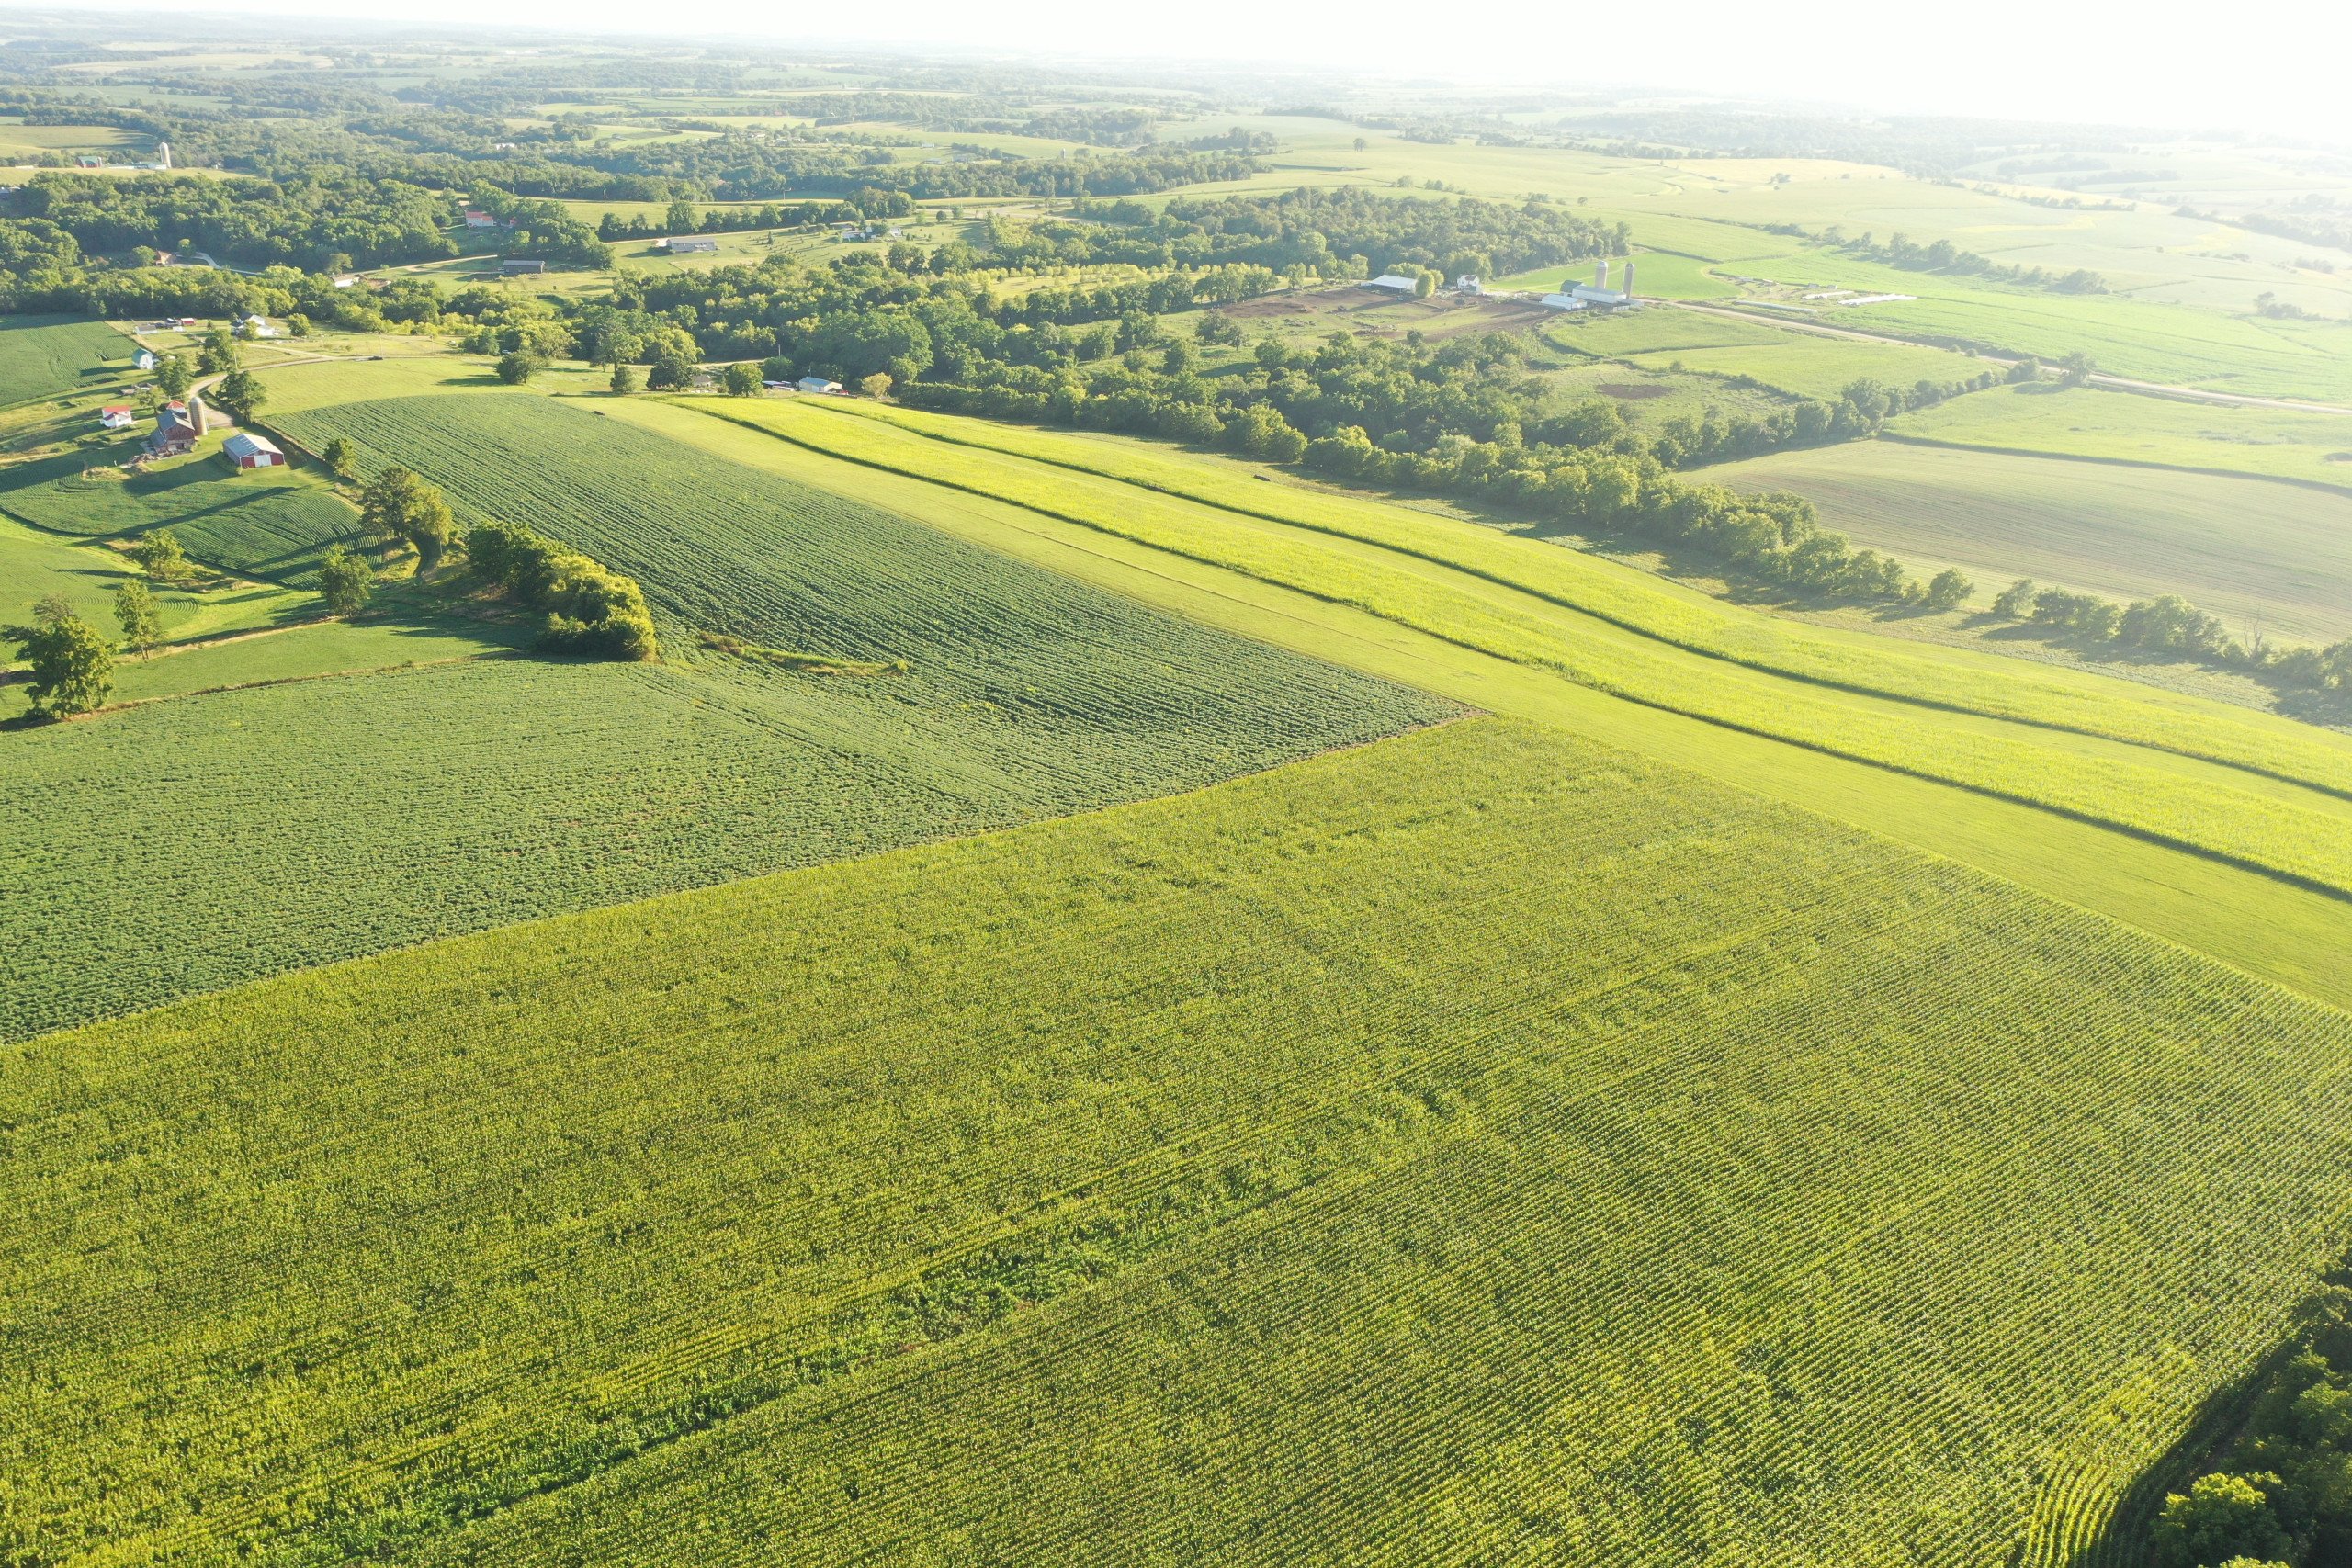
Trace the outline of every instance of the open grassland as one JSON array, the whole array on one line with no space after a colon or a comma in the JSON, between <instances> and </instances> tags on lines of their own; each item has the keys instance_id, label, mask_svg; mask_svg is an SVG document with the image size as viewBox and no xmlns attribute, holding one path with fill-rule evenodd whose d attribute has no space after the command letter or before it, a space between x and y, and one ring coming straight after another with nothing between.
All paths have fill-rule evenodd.
<instances>
[{"instance_id":1,"label":"open grassland","mask_svg":"<svg viewBox=\"0 0 2352 1568\"><path fill-rule=\"evenodd\" d=\"M947 1543L960 1562L1421 1562L1532 1554L1610 1562L2037 1561L2096 1529L2133 1471L2259 1352L2340 1235L2352 1029L2345 1017L1994 880L1580 741L1487 720L1318 760L1197 795L393 953L12 1049L0 1061L10 1156L0 1178L0 1318L12 1325L0 1540L59 1563L666 1563L922 1561Z\"/></svg>"},{"instance_id":2,"label":"open grassland","mask_svg":"<svg viewBox=\"0 0 2352 1568\"><path fill-rule=\"evenodd\" d=\"M152 581L119 552L87 543L46 534L0 516L0 620L27 618L32 603L52 594L60 595L83 617L101 626L111 624L113 592L126 581L145 581L154 593L163 637L166 642L197 639L285 624L313 613L315 595L270 584L243 582L179 586Z\"/></svg>"},{"instance_id":3,"label":"open grassland","mask_svg":"<svg viewBox=\"0 0 2352 1568\"><path fill-rule=\"evenodd\" d=\"M1867 636L1845 637L1751 615L1573 552L1396 508L1246 480L1171 457L977 422L789 400L695 406L861 462L1012 501L1043 513L1351 605L1508 660L1530 662L1637 703L2103 823L2343 894L2352 891L2352 804L2344 792L2352 743L2293 724L2067 672L1949 650L1899 652Z\"/></svg>"},{"instance_id":4,"label":"open grassland","mask_svg":"<svg viewBox=\"0 0 2352 1568\"><path fill-rule=\"evenodd\" d=\"M1829 525L1921 569L1956 564L1991 591L2019 576L2126 600L2173 592L2224 616L2234 628L2256 625L2271 637L2327 643L2352 635L2352 494L2260 480L1878 441L1776 454L1707 469L1705 477L1744 490L1790 490L1814 500Z\"/></svg>"},{"instance_id":5,"label":"open grassland","mask_svg":"<svg viewBox=\"0 0 2352 1568\"><path fill-rule=\"evenodd\" d=\"M0 316L0 405L94 390L116 381L130 369L134 346L128 338L102 322L54 317Z\"/></svg>"},{"instance_id":6,"label":"open grassland","mask_svg":"<svg viewBox=\"0 0 2352 1568\"><path fill-rule=\"evenodd\" d=\"M1637 356L1631 363L1650 367L1677 367L1724 378L1748 379L1791 395L1833 400L1856 380L1870 379L1907 392L1923 384L1948 391L1975 380L1988 367L1964 355L1926 347L1781 333L1777 342L1766 344L1670 350Z\"/></svg>"},{"instance_id":7,"label":"open grassland","mask_svg":"<svg viewBox=\"0 0 2352 1568\"><path fill-rule=\"evenodd\" d=\"M2032 387L2000 388L1899 417L1889 424L1890 433L1913 438L2000 450L2073 456L2155 467L2242 473L2352 489L2352 416L2262 408L2224 408L2092 388Z\"/></svg>"}]
</instances>

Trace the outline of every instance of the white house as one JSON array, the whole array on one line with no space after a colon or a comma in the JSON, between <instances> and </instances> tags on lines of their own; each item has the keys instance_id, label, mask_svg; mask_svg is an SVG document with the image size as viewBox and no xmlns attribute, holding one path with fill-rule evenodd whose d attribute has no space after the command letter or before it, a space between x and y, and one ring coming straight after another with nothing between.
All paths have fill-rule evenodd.
<instances>
[{"instance_id":1,"label":"white house","mask_svg":"<svg viewBox=\"0 0 2352 1568\"><path fill-rule=\"evenodd\" d=\"M125 405L112 405L101 409L100 421L102 428L109 431L128 428L135 423L135 416L132 409Z\"/></svg>"},{"instance_id":2,"label":"white house","mask_svg":"<svg viewBox=\"0 0 2352 1568\"><path fill-rule=\"evenodd\" d=\"M266 318L254 313L237 322L237 333L254 339L275 338L279 335L278 330Z\"/></svg>"},{"instance_id":3,"label":"white house","mask_svg":"<svg viewBox=\"0 0 2352 1568\"><path fill-rule=\"evenodd\" d=\"M1479 295L1483 293L1482 280L1476 275L1464 274L1457 276L1454 283L1456 292L1466 295Z\"/></svg>"},{"instance_id":4,"label":"white house","mask_svg":"<svg viewBox=\"0 0 2352 1568\"><path fill-rule=\"evenodd\" d=\"M797 383L797 389L804 393L825 394L842 392L842 389L840 383L817 376L811 375L801 378Z\"/></svg>"}]
</instances>

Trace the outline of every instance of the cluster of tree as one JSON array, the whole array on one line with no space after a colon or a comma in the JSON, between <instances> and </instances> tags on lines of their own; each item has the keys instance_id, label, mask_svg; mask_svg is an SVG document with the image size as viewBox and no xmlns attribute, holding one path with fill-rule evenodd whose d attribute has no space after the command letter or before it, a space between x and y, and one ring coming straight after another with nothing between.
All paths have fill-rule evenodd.
<instances>
[{"instance_id":1,"label":"cluster of tree","mask_svg":"<svg viewBox=\"0 0 2352 1568\"><path fill-rule=\"evenodd\" d=\"M368 481L361 491L360 508L363 525L373 534L413 547L418 552L420 574L432 571L458 536L456 521L442 491L412 471L399 467L387 467ZM348 453L334 451L324 455L330 466L341 469L348 464Z\"/></svg>"},{"instance_id":2,"label":"cluster of tree","mask_svg":"<svg viewBox=\"0 0 2352 1568\"><path fill-rule=\"evenodd\" d=\"M28 712L33 717L54 720L91 711L104 705L112 689L113 646L60 597L51 595L36 604L31 623L0 626L0 639L12 643L28 665Z\"/></svg>"},{"instance_id":3,"label":"cluster of tree","mask_svg":"<svg viewBox=\"0 0 2352 1568\"><path fill-rule=\"evenodd\" d=\"M608 242L684 234L709 234L804 227L820 224L861 222L871 217L904 217L913 212L913 203L901 193L876 191L877 209L869 212L846 197L788 203L770 202L756 206L699 208L685 199L673 199L661 220L639 214L624 219L609 212L602 215L595 231L599 238Z\"/></svg>"},{"instance_id":4,"label":"cluster of tree","mask_svg":"<svg viewBox=\"0 0 2352 1568\"><path fill-rule=\"evenodd\" d=\"M2301 1306L2292 1333L2258 1386L2244 1423L2213 1471L2197 1477L2187 1492L2169 1495L2154 1529L2154 1549L2159 1568L2312 1568L2352 1561L2352 1278L2339 1271Z\"/></svg>"},{"instance_id":5,"label":"cluster of tree","mask_svg":"<svg viewBox=\"0 0 2352 1568\"><path fill-rule=\"evenodd\" d=\"M499 220L509 254L532 256L563 267L600 270L612 265L612 249L597 233L554 201L521 198L485 183L475 187L472 205Z\"/></svg>"},{"instance_id":6,"label":"cluster of tree","mask_svg":"<svg viewBox=\"0 0 2352 1568\"><path fill-rule=\"evenodd\" d=\"M2038 625L2082 644L2124 648L2219 665L2255 669L2283 683L2316 689L2352 689L2352 638L2322 648L2272 645L2260 640L2242 641L2230 636L2221 618L2172 593L2126 604L2019 579L1995 599L1994 613L2006 618Z\"/></svg>"},{"instance_id":7,"label":"cluster of tree","mask_svg":"<svg viewBox=\"0 0 2352 1568\"><path fill-rule=\"evenodd\" d=\"M1821 236L1849 253L1866 255L1901 269L1977 276L2063 294L2101 294L2109 292L2103 279L2096 273L2079 268L2061 274L2042 267L1996 263L1977 254L1960 249L1945 239L1922 246L1898 232L1880 245L1870 232L1848 241L1834 228ZM1774 230L1803 237L1805 231L1794 225L1780 225Z\"/></svg>"},{"instance_id":8,"label":"cluster of tree","mask_svg":"<svg viewBox=\"0 0 2352 1568\"><path fill-rule=\"evenodd\" d=\"M43 220L74 239L83 253L133 263L152 263L157 251L203 252L221 263L257 267L282 265L319 271L338 256L345 266L412 262L455 254L456 248L444 230L457 218L449 198L414 184L322 172L286 181L226 181L146 175L118 178L63 174L37 175L14 194L11 209L17 218Z\"/></svg>"},{"instance_id":9,"label":"cluster of tree","mask_svg":"<svg viewBox=\"0 0 2352 1568\"><path fill-rule=\"evenodd\" d=\"M517 524L487 523L472 528L467 536L467 553L475 570L503 588L515 601L547 615L539 645L552 650L633 660L651 660L659 654L654 626L637 582Z\"/></svg>"},{"instance_id":10,"label":"cluster of tree","mask_svg":"<svg viewBox=\"0 0 2352 1568\"><path fill-rule=\"evenodd\" d=\"M1600 223L1552 204L1532 200L1518 205L1469 198L1435 199L1382 197L1355 186L1329 189L1304 188L1265 197L1180 197L1166 204L1165 220L1216 241L1246 241L1216 245L1218 255L1282 270L1302 265L1331 276L1330 263L1342 256L1385 265L1408 261L1430 265L1448 275L1490 276L1625 252L1631 234L1624 222ZM1118 221L1115 212L1096 214Z\"/></svg>"}]
</instances>

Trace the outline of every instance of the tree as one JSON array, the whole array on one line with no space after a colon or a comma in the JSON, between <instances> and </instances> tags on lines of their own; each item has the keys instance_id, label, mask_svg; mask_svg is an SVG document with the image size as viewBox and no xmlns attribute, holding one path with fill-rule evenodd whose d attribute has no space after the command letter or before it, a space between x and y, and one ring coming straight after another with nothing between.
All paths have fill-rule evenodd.
<instances>
[{"instance_id":1,"label":"tree","mask_svg":"<svg viewBox=\"0 0 2352 1568\"><path fill-rule=\"evenodd\" d=\"M331 471L338 477L348 477L351 471L352 452L348 441L340 435L329 438L321 450L321 458Z\"/></svg>"},{"instance_id":2,"label":"tree","mask_svg":"<svg viewBox=\"0 0 2352 1568\"><path fill-rule=\"evenodd\" d=\"M2062 385L2071 388L2084 386L2095 370L2095 362L2087 353L2078 350L2066 355L2063 361Z\"/></svg>"},{"instance_id":3,"label":"tree","mask_svg":"<svg viewBox=\"0 0 2352 1568\"><path fill-rule=\"evenodd\" d=\"M1973 583L1957 570L1948 568L1936 574L1927 586L1923 602L1929 608L1940 611L1955 610L1964 604L1973 590Z\"/></svg>"},{"instance_id":4,"label":"tree","mask_svg":"<svg viewBox=\"0 0 2352 1568\"><path fill-rule=\"evenodd\" d=\"M168 528L158 528L143 536L130 547L128 554L150 577L162 581L180 581L192 575L193 570L176 536Z\"/></svg>"},{"instance_id":5,"label":"tree","mask_svg":"<svg viewBox=\"0 0 2352 1568\"><path fill-rule=\"evenodd\" d=\"M2271 1508L2264 1486L2278 1487L2279 1477L2265 1472L2245 1476L2217 1472L2198 1477L2188 1495L2169 1494L2155 1529L2159 1560L2186 1568L2199 1568L2233 1557L2279 1558L2290 1545L2286 1532Z\"/></svg>"},{"instance_id":6,"label":"tree","mask_svg":"<svg viewBox=\"0 0 2352 1568\"><path fill-rule=\"evenodd\" d=\"M657 390L684 388L691 383L694 367L682 355L665 353L655 360L647 378L648 389Z\"/></svg>"},{"instance_id":7,"label":"tree","mask_svg":"<svg viewBox=\"0 0 2352 1568\"><path fill-rule=\"evenodd\" d=\"M1414 291L1416 298L1429 298L1434 294L1438 286L1438 280L1435 273L1422 268L1415 277Z\"/></svg>"},{"instance_id":8,"label":"tree","mask_svg":"<svg viewBox=\"0 0 2352 1568\"><path fill-rule=\"evenodd\" d=\"M877 400L886 400L894 383L888 373L876 372L862 378L858 384L860 390L867 397Z\"/></svg>"},{"instance_id":9,"label":"tree","mask_svg":"<svg viewBox=\"0 0 2352 1568\"><path fill-rule=\"evenodd\" d=\"M221 374L239 368L242 362L238 345L226 327L215 328L205 339L198 354L198 368L205 376Z\"/></svg>"},{"instance_id":10,"label":"tree","mask_svg":"<svg viewBox=\"0 0 2352 1568\"><path fill-rule=\"evenodd\" d=\"M93 710L103 704L111 691L112 649L95 629L78 616L69 614L57 618L39 620L36 625L0 627L0 636L18 644L19 653L30 665L29 708L34 715L53 719Z\"/></svg>"},{"instance_id":11,"label":"tree","mask_svg":"<svg viewBox=\"0 0 2352 1568\"><path fill-rule=\"evenodd\" d=\"M134 580L120 584L114 596L113 607L126 647L143 654L159 640L161 633L160 616L156 598L144 583Z\"/></svg>"},{"instance_id":12,"label":"tree","mask_svg":"<svg viewBox=\"0 0 2352 1568\"><path fill-rule=\"evenodd\" d=\"M503 355L496 363L496 373L501 381L508 385L521 385L526 383L545 366L538 356L524 350L515 350Z\"/></svg>"},{"instance_id":13,"label":"tree","mask_svg":"<svg viewBox=\"0 0 2352 1568\"><path fill-rule=\"evenodd\" d=\"M320 590L329 615L345 617L365 607L371 598L375 574L366 558L338 544L327 551L320 566Z\"/></svg>"},{"instance_id":14,"label":"tree","mask_svg":"<svg viewBox=\"0 0 2352 1568\"><path fill-rule=\"evenodd\" d=\"M158 362L154 375L156 384L165 396L175 400L185 397L194 381L195 372L183 355L175 353L163 355Z\"/></svg>"},{"instance_id":15,"label":"tree","mask_svg":"<svg viewBox=\"0 0 2352 1568\"><path fill-rule=\"evenodd\" d=\"M383 469L362 490L361 503L362 522L374 533L410 544L418 550L420 573L433 570L458 530L443 493L411 471L398 467Z\"/></svg>"},{"instance_id":16,"label":"tree","mask_svg":"<svg viewBox=\"0 0 2352 1568\"><path fill-rule=\"evenodd\" d=\"M2032 615L2040 595L2038 585L2029 579L2018 579L1995 600L1993 613L2007 619L2022 620Z\"/></svg>"},{"instance_id":17,"label":"tree","mask_svg":"<svg viewBox=\"0 0 2352 1568\"><path fill-rule=\"evenodd\" d=\"M267 400L266 389L249 372L241 367L233 370L221 380L212 394L213 400L241 423L248 423Z\"/></svg>"},{"instance_id":18,"label":"tree","mask_svg":"<svg viewBox=\"0 0 2352 1568\"><path fill-rule=\"evenodd\" d=\"M762 378L756 366L744 362L738 362L727 366L723 374L722 386L725 395L731 397L749 397L758 395L762 389Z\"/></svg>"},{"instance_id":19,"label":"tree","mask_svg":"<svg viewBox=\"0 0 2352 1568\"><path fill-rule=\"evenodd\" d=\"M640 384L639 373L634 367L627 363L615 363L609 381L610 390L616 394L628 395L637 391Z\"/></svg>"}]
</instances>

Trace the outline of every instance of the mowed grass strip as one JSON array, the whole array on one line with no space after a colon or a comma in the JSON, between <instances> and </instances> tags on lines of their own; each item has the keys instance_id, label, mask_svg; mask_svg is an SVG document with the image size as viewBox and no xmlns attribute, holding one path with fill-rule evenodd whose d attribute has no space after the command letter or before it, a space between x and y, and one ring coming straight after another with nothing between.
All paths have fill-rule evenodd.
<instances>
[{"instance_id":1,"label":"mowed grass strip","mask_svg":"<svg viewBox=\"0 0 2352 1568\"><path fill-rule=\"evenodd\" d=\"M2352 494L2254 479L1875 441L1777 454L1710 468L1706 478L1744 490L1797 491L1817 504L1826 524L1910 563L1960 566L1974 576L1984 597L2020 576L2126 601L2171 592L2223 616L2237 634L2256 629L2274 640L2329 642L2352 635Z\"/></svg>"},{"instance_id":2,"label":"mowed grass strip","mask_svg":"<svg viewBox=\"0 0 2352 1568\"><path fill-rule=\"evenodd\" d=\"M1441 564L1557 602L1677 648L1804 681L2123 741L2242 767L2339 794L2352 795L2352 740L2285 719L2256 716L2217 704L1988 655L1890 648L1883 638L1826 631L1736 609L1631 568L1544 543L1368 500L1240 478L1229 470L1132 443L1080 439L1016 425L857 402L750 404L752 417L798 437L831 439L813 416L855 417L943 442L1005 454L1194 500L1227 511L1335 535ZM744 406L689 402L731 418L744 415Z\"/></svg>"},{"instance_id":3,"label":"mowed grass strip","mask_svg":"<svg viewBox=\"0 0 2352 1568\"><path fill-rule=\"evenodd\" d=\"M1367 611L1487 653L1555 671L1584 685L1668 711L2030 805L2209 854L2338 895L2352 894L2352 805L2335 796L2143 749L1784 678L1726 660L1698 658L1674 645L1572 608L1562 598L1521 592L1480 570L1453 570L1441 563L1454 530L1443 533L1441 548L1392 550L1233 511L953 440L934 440L888 423L778 401L748 405L695 400L685 404L844 457L960 487ZM1381 520L1412 547L1415 513ZM1272 491L1204 474L1204 494L1223 484ZM1522 547L1568 561L1581 559L1546 546ZM1474 544L1491 538L1463 525Z\"/></svg>"},{"instance_id":4,"label":"mowed grass strip","mask_svg":"<svg viewBox=\"0 0 2352 1568\"><path fill-rule=\"evenodd\" d=\"M0 1054L0 1259L7 1544L62 1563L673 1562L899 1561L950 1542L967 1562L1420 1562L1530 1551L1660 1566L1710 1554L1868 1563L1995 1560L2036 1514L2034 1475L2109 1441L2105 1403L2172 1353L2141 1459L2259 1351L2336 1238L2352 1021L2008 886L1554 733L1479 720L1321 759L1197 795L492 933L278 980Z\"/></svg>"}]
</instances>

